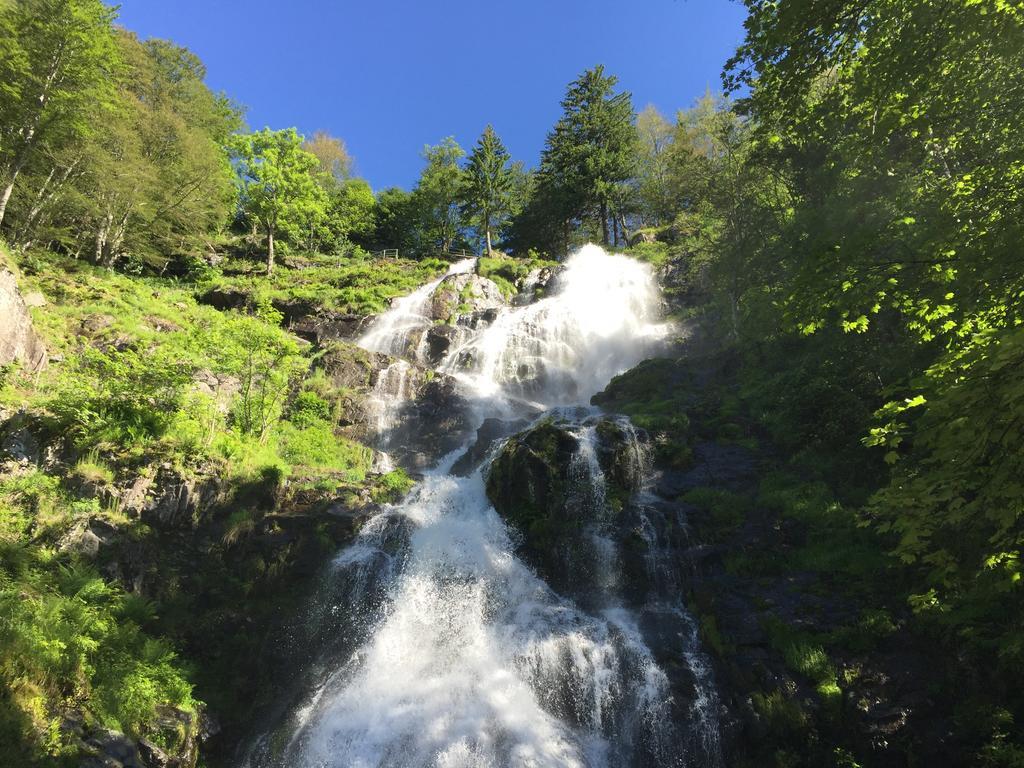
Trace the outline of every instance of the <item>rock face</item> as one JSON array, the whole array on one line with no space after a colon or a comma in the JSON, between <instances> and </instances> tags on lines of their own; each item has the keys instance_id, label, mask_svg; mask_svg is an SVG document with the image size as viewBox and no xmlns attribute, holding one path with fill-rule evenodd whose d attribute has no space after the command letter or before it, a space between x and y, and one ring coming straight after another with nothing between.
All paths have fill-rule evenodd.
<instances>
[{"instance_id":1,"label":"rock face","mask_svg":"<svg viewBox=\"0 0 1024 768\"><path fill-rule=\"evenodd\" d=\"M324 344L317 364L332 385L338 423L349 437L369 442L386 451L402 466L414 470L424 469L433 460L457 448L470 428L467 403L458 392L453 378L384 354L366 351L348 342L331 341Z\"/></svg>"},{"instance_id":2,"label":"rock face","mask_svg":"<svg viewBox=\"0 0 1024 768\"><path fill-rule=\"evenodd\" d=\"M46 366L47 354L45 347L35 331L27 307L18 290L16 278L12 272L0 266L0 367L17 361L28 371L35 372Z\"/></svg>"},{"instance_id":3,"label":"rock face","mask_svg":"<svg viewBox=\"0 0 1024 768\"><path fill-rule=\"evenodd\" d=\"M578 439L565 428L550 421L546 421L509 439L491 465L486 482L487 495L497 511L523 535L522 555L541 571L556 589L561 589L568 578L567 549L577 537L585 522L579 515L579 509L571 503L574 483L572 475L573 460L580 447Z\"/></svg>"}]
</instances>

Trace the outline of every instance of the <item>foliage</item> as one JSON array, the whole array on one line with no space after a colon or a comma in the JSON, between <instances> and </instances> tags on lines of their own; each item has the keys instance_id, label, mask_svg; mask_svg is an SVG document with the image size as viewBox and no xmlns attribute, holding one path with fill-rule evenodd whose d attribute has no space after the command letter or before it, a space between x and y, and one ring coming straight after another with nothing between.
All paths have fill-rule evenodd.
<instances>
[{"instance_id":1,"label":"foliage","mask_svg":"<svg viewBox=\"0 0 1024 768\"><path fill-rule=\"evenodd\" d=\"M438 145L424 147L422 155L426 163L412 195L412 203L420 218L424 240L423 247L444 252L452 250L462 237L466 222L460 204L463 180L462 170L459 164L465 153L452 136L448 136Z\"/></svg>"},{"instance_id":2,"label":"foliage","mask_svg":"<svg viewBox=\"0 0 1024 768\"><path fill-rule=\"evenodd\" d=\"M98 124L89 118L103 115L113 102L113 76L120 64L112 27L114 12L99 0L18 0L0 6L0 129L0 225L4 222L5 210L18 177L30 162L47 152L55 152L88 136Z\"/></svg>"},{"instance_id":3,"label":"foliage","mask_svg":"<svg viewBox=\"0 0 1024 768\"><path fill-rule=\"evenodd\" d=\"M4 540L0 542L0 696L0 754L6 764L20 764L24 761L75 755L77 747L57 725L69 711L83 711L104 726L172 743L178 734L158 733L150 728L159 705L192 710L196 706L174 651L164 642L148 635L139 623L138 600L105 581L88 566L56 557L51 550ZM149 623L147 613L141 613L142 623Z\"/></svg>"},{"instance_id":4,"label":"foliage","mask_svg":"<svg viewBox=\"0 0 1024 768\"><path fill-rule=\"evenodd\" d=\"M548 135L541 160L536 191L522 217L521 226L528 231L519 237L522 244L553 250L559 242L564 250L568 248L567 237L556 238L559 230L575 220L588 219L595 222L604 244L610 243L610 216L615 212L624 193L623 185L632 175L637 140L631 96L628 92L614 93L617 78L605 74L602 65L586 71L570 84L562 103L563 115Z\"/></svg>"},{"instance_id":5,"label":"foliage","mask_svg":"<svg viewBox=\"0 0 1024 768\"><path fill-rule=\"evenodd\" d=\"M491 125L487 125L476 146L467 161L463 193L463 207L468 214L477 217L478 230L484 235L487 256L492 256L492 233L500 228L511 207L514 178L507 151Z\"/></svg>"},{"instance_id":6,"label":"foliage","mask_svg":"<svg viewBox=\"0 0 1024 768\"><path fill-rule=\"evenodd\" d=\"M231 143L240 182L240 202L242 215L257 224L265 233L267 246L267 273L272 273L275 262L275 238L280 233L297 239L304 228L317 225L326 215L327 195L317 181L321 161L314 155L303 149L303 139L293 128L274 132L268 128L254 133L235 136Z\"/></svg>"}]
</instances>

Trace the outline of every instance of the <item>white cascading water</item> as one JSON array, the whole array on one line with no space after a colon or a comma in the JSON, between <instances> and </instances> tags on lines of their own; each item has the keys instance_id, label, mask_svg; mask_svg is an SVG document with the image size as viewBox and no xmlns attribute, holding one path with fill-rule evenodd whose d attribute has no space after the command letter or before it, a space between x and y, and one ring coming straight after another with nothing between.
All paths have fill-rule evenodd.
<instances>
[{"instance_id":1,"label":"white cascading water","mask_svg":"<svg viewBox=\"0 0 1024 768\"><path fill-rule=\"evenodd\" d=\"M358 341L359 346L370 351L383 353L400 357L415 357L415 346L420 343L423 332L430 326L432 321L428 312L432 294L446 277L471 271L475 265L475 259L470 258L453 263L445 275L425 285L408 295L395 300L390 309L375 320L368 330Z\"/></svg>"},{"instance_id":2,"label":"white cascading water","mask_svg":"<svg viewBox=\"0 0 1024 768\"><path fill-rule=\"evenodd\" d=\"M450 352L437 368L459 379L480 423L487 418L545 414L564 422L580 445L572 470L573 484L581 487L580 503L595 506L594 525L586 532L598 557L608 560L600 582L593 585L599 604L586 610L555 592L515 555L516 540L485 496L486 462L467 478L447 474L459 452L442 459L402 504L386 507L334 561L346 586L333 608L367 627L358 647L323 680L290 722L287 746L259 764L337 768L621 768L628 766L720 765L714 691L695 635L679 638L678 656L690 661L697 690L684 723L673 722L671 685L644 640L637 615L615 598L617 547L604 529L605 481L595 451L597 410L585 405L611 378L645 358L668 330L659 320L659 296L650 267L588 245L568 259L551 295L535 303L503 310L493 323ZM440 280L403 299L379 319L359 343L373 350L411 354L408 340L423 328L424 307ZM633 431L639 475L649 472L648 455ZM701 731L681 738L679 727Z\"/></svg>"}]
</instances>

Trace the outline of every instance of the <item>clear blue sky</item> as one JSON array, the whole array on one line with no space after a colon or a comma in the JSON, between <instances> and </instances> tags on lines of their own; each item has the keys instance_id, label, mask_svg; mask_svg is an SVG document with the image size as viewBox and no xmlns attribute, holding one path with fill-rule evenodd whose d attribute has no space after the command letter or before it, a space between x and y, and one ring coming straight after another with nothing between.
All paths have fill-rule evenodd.
<instances>
[{"instance_id":1,"label":"clear blue sky","mask_svg":"<svg viewBox=\"0 0 1024 768\"><path fill-rule=\"evenodd\" d=\"M356 171L378 189L391 185L411 186L420 172L422 146L452 134L467 150L490 121L516 159L535 165L567 84L585 69L600 63L620 78L620 87L632 92L637 110L652 102L667 115L691 104L708 87L719 89L721 68L742 38L743 5L732 0L417 0L121 0L120 23L144 37L165 37L196 52L207 65L209 86L224 91L245 107L251 128L296 126L303 134L322 129L345 140L356 161Z\"/></svg>"}]
</instances>

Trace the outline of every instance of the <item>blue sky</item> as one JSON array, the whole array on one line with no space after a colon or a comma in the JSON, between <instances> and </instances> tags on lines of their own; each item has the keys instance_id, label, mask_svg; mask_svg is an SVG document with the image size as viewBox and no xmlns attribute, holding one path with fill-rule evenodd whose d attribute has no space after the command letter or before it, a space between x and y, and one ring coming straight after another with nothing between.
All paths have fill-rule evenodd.
<instances>
[{"instance_id":1,"label":"blue sky","mask_svg":"<svg viewBox=\"0 0 1024 768\"><path fill-rule=\"evenodd\" d=\"M468 150L489 121L493 124L514 158L535 165L567 84L588 67L600 64L620 78L620 87L632 92L637 110L651 102L668 115L692 103L708 87L719 89L721 68L742 38L743 5L733 0L509 0L499 3L482 0L361 0L121 0L120 22L143 37L165 37L195 51L207 65L209 86L224 91L246 107L251 128L295 126L307 135L320 128L344 139L356 161L356 171L378 189L391 185L411 186L420 172L422 146L452 134Z\"/></svg>"}]
</instances>

